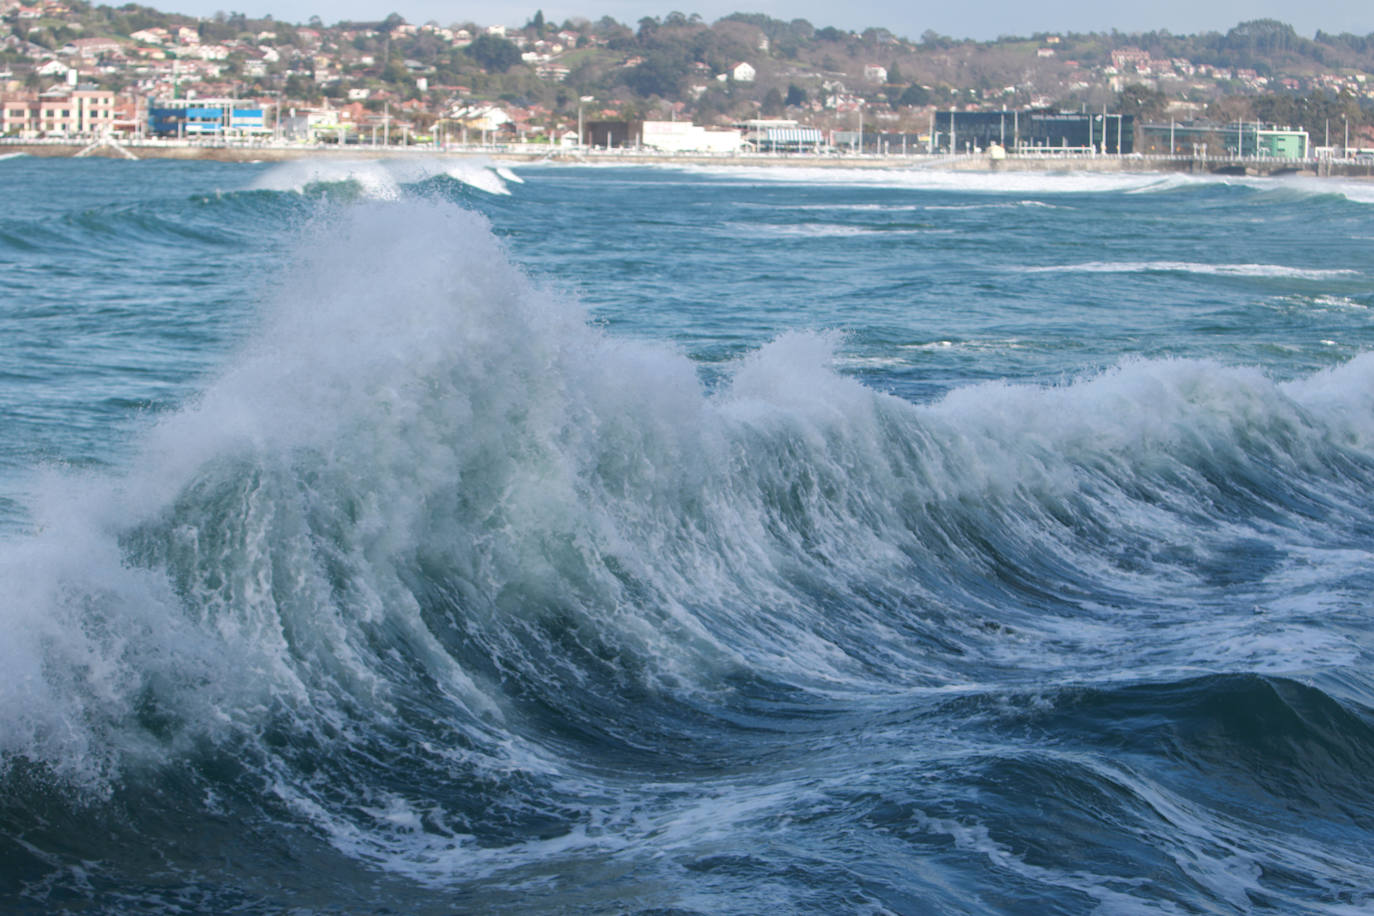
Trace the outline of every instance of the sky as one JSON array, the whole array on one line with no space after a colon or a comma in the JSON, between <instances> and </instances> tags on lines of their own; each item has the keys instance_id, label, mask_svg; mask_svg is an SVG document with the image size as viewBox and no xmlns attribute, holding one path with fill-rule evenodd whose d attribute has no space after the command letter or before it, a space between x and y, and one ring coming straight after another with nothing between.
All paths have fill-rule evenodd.
<instances>
[{"instance_id":1,"label":"sky","mask_svg":"<svg viewBox=\"0 0 1374 916\"><path fill-rule=\"evenodd\" d=\"M144 0L156 8L201 16L237 11L256 17L269 13L278 19L301 23L318 14L326 24L346 19L378 20L395 11L416 25L433 19L443 25L469 21L481 24L523 25L538 8L553 23L580 16L594 20L606 15L633 26L642 16L663 16L674 10L700 14L708 23L736 11L759 12L784 20L804 18L817 27L831 26L854 31L883 26L899 36L917 39L928 29L953 37L989 40L1005 35L1028 36L1036 32L1139 31L1165 29L1177 34L1227 30L1242 21L1271 17L1292 25L1300 35L1310 37L1317 31L1374 34L1374 3L1369 0L1308 0L1299 4L1280 0L1159 0L1146 4L1110 4L1095 0L972 0L968 2L915 4L901 0L853 0L839 5L827 0L681 0L681 6L664 5L652 0L534 0L500 5L472 0L240 0Z\"/></svg>"}]
</instances>

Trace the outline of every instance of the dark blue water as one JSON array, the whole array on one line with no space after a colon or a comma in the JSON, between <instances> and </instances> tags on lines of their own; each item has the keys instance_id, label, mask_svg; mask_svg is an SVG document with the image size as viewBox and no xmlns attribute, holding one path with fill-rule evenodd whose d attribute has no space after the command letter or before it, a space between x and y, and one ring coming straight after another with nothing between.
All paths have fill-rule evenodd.
<instances>
[{"instance_id":1,"label":"dark blue water","mask_svg":"<svg viewBox=\"0 0 1374 916\"><path fill-rule=\"evenodd\" d=\"M1374 909L1374 663L1369 599L1374 580L1374 186L1327 180L1217 182L1163 176L517 167L464 163L241 165L20 159L0 165L0 908L8 912L1351 913Z\"/></svg>"}]
</instances>

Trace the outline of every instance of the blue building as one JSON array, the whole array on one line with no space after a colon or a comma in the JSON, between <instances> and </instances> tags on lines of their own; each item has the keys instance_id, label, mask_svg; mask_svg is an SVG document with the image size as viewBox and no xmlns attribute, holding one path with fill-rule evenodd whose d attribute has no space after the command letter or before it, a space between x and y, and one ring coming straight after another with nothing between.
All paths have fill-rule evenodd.
<instances>
[{"instance_id":1,"label":"blue building","mask_svg":"<svg viewBox=\"0 0 1374 916\"><path fill-rule=\"evenodd\" d=\"M148 129L151 136L188 138L197 137L242 137L269 133L263 110L256 102L230 99L150 99L148 106Z\"/></svg>"}]
</instances>

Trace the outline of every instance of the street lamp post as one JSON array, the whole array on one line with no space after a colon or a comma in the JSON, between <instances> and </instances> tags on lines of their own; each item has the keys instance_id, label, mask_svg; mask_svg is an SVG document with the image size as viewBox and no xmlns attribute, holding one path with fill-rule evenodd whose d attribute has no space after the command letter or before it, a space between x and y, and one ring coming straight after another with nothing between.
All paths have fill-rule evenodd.
<instances>
[{"instance_id":1,"label":"street lamp post","mask_svg":"<svg viewBox=\"0 0 1374 916\"><path fill-rule=\"evenodd\" d=\"M581 96L579 99L578 114L578 144L579 150L585 146L583 123L583 104L594 100L594 96Z\"/></svg>"}]
</instances>

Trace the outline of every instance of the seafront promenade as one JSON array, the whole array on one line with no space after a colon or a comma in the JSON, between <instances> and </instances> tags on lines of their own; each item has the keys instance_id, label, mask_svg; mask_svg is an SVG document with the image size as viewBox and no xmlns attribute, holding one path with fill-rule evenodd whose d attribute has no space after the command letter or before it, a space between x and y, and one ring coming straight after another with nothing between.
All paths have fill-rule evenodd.
<instances>
[{"instance_id":1,"label":"seafront promenade","mask_svg":"<svg viewBox=\"0 0 1374 916\"><path fill-rule=\"evenodd\" d=\"M258 142L235 143L148 139L108 142L0 138L0 155L21 154L43 157L99 156L134 159L152 158L233 162L268 162L315 158L364 159L415 157L469 158L516 164L538 162L611 165L657 164L866 169L932 169L958 171L998 171L1189 172L1199 174L1293 175L1374 178L1374 159L1284 159L1268 157L1111 154L1084 152L1020 153L998 158L983 153L962 155L911 153L905 155L859 153L847 150L796 153L774 152L744 152L725 154L663 152L649 149L553 147L542 144L481 145L477 144L420 145L318 144Z\"/></svg>"}]
</instances>

